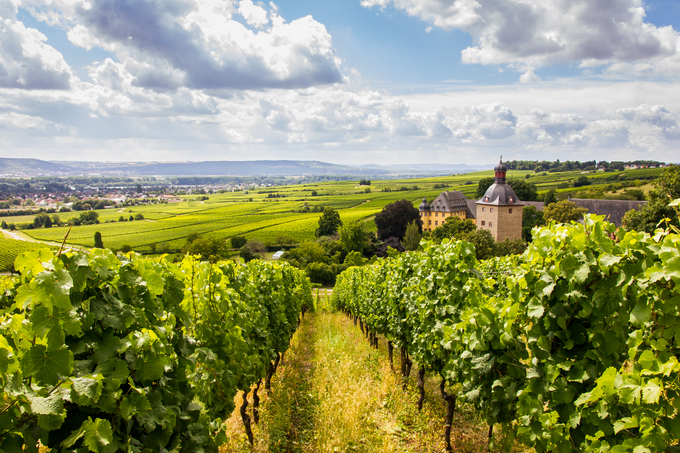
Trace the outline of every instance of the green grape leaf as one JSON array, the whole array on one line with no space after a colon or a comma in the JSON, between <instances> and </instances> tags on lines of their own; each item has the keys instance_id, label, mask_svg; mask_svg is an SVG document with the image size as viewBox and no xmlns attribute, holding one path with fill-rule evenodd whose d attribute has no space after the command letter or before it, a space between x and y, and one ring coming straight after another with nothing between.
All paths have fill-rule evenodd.
<instances>
[{"instance_id":1,"label":"green grape leaf","mask_svg":"<svg viewBox=\"0 0 680 453\"><path fill-rule=\"evenodd\" d=\"M22 368L25 375L35 377L38 382L45 385L56 385L61 377L66 377L70 375L73 369L73 355L71 351L63 349L47 351L47 348L43 345L38 344L31 347L27 353L22 358Z\"/></svg>"},{"instance_id":2,"label":"green grape leaf","mask_svg":"<svg viewBox=\"0 0 680 453\"><path fill-rule=\"evenodd\" d=\"M60 269L52 272L44 271L39 273L33 280L36 284L36 293L42 303L46 305L50 310L55 306L68 310L72 309L69 296L70 291L73 286L73 281L71 276L65 269Z\"/></svg>"},{"instance_id":3,"label":"green grape leaf","mask_svg":"<svg viewBox=\"0 0 680 453\"><path fill-rule=\"evenodd\" d=\"M642 389L643 401L648 404L654 404L658 403L662 390L662 389L659 385L658 379L653 379L646 384Z\"/></svg>"},{"instance_id":4,"label":"green grape leaf","mask_svg":"<svg viewBox=\"0 0 680 453\"><path fill-rule=\"evenodd\" d=\"M612 267L614 265L620 262L622 258L623 257L619 256L608 254L602 254L599 259L599 263L602 269L605 271Z\"/></svg>"},{"instance_id":5,"label":"green grape leaf","mask_svg":"<svg viewBox=\"0 0 680 453\"><path fill-rule=\"evenodd\" d=\"M172 368L172 363L170 358L166 356L153 354L149 354L137 358L135 362L135 378L140 381L151 381L159 379L163 376L166 371Z\"/></svg>"},{"instance_id":6,"label":"green grape leaf","mask_svg":"<svg viewBox=\"0 0 680 453\"><path fill-rule=\"evenodd\" d=\"M75 431L62 442L62 446L68 448L74 445L79 439L83 438L83 445L87 447L90 451L97 453L103 452L105 447L113 441L113 431L109 420L99 419L95 421L88 417L88 419L84 421L79 429Z\"/></svg>"},{"instance_id":7,"label":"green grape leaf","mask_svg":"<svg viewBox=\"0 0 680 453\"><path fill-rule=\"evenodd\" d=\"M31 405L31 409L35 414L50 415L60 415L64 410L63 400L60 394L58 392L47 397L28 397Z\"/></svg>"},{"instance_id":8,"label":"green grape leaf","mask_svg":"<svg viewBox=\"0 0 680 453\"><path fill-rule=\"evenodd\" d=\"M37 336L42 336L47 332L60 323L63 327L64 332L69 335L76 336L80 336L82 323L74 310L64 310L55 306L51 312L46 306L39 306L32 310L29 319L33 325L33 328Z\"/></svg>"},{"instance_id":9,"label":"green grape leaf","mask_svg":"<svg viewBox=\"0 0 680 453\"><path fill-rule=\"evenodd\" d=\"M544 308L542 303L540 299L536 298L532 298L529 302L527 308L528 309L527 314L530 318L540 318L544 313Z\"/></svg>"},{"instance_id":10,"label":"green grape leaf","mask_svg":"<svg viewBox=\"0 0 680 453\"><path fill-rule=\"evenodd\" d=\"M633 417L627 417L616 421L614 424L614 430L617 435L622 429L637 428L639 425L637 419Z\"/></svg>"},{"instance_id":11,"label":"green grape leaf","mask_svg":"<svg viewBox=\"0 0 680 453\"><path fill-rule=\"evenodd\" d=\"M47 415L38 415L38 419L37 422L40 427L45 430L48 431L59 429L62 425L65 419L64 416L56 414L51 414Z\"/></svg>"},{"instance_id":12,"label":"green grape leaf","mask_svg":"<svg viewBox=\"0 0 680 453\"><path fill-rule=\"evenodd\" d=\"M163 294L165 283L161 275L159 275L154 269L149 269L143 273L143 278L146 282L146 286L152 294L157 296Z\"/></svg>"},{"instance_id":13,"label":"green grape leaf","mask_svg":"<svg viewBox=\"0 0 680 453\"><path fill-rule=\"evenodd\" d=\"M652 304L648 304L643 300L638 300L633 310L630 315L630 321L635 325L639 325L647 321L651 316Z\"/></svg>"},{"instance_id":14,"label":"green grape leaf","mask_svg":"<svg viewBox=\"0 0 680 453\"><path fill-rule=\"evenodd\" d=\"M54 255L49 249L45 248L20 254L16 259L14 263L15 269L23 275L27 275L29 272L35 275L45 270L44 263L50 262Z\"/></svg>"},{"instance_id":15,"label":"green grape leaf","mask_svg":"<svg viewBox=\"0 0 680 453\"><path fill-rule=\"evenodd\" d=\"M103 385L101 381L97 379L84 377L71 379L72 385L72 389L78 397L78 403L84 405L91 405L91 403L96 403L100 396L102 391Z\"/></svg>"},{"instance_id":16,"label":"green grape leaf","mask_svg":"<svg viewBox=\"0 0 680 453\"><path fill-rule=\"evenodd\" d=\"M133 415L143 413L152 409L152 408L147 398L142 394L132 392L124 397L123 398L120 405L121 416L126 419L130 419Z\"/></svg>"}]
</instances>

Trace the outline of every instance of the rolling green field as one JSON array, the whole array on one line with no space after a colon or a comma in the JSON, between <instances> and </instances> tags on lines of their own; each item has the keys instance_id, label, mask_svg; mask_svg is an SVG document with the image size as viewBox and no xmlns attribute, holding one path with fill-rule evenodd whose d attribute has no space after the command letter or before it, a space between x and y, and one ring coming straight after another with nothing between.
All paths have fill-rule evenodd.
<instances>
[{"instance_id":1,"label":"rolling green field","mask_svg":"<svg viewBox=\"0 0 680 453\"><path fill-rule=\"evenodd\" d=\"M101 210L97 211L101 224L73 227L66 243L93 247L95 231L101 232L105 248L119 249L126 244L139 252L146 253L154 251L169 252L181 249L187 236L192 233L223 239L238 235L272 244L282 235L300 241L313 239L320 212L306 213L299 211L305 206L330 206L339 211L342 221L368 220L381 211L386 204L406 198L417 206L424 197L431 201L444 190L460 190L470 198L474 197L479 179L493 175L493 170L459 175L418 179L373 181L368 194L365 186L358 186L356 181L344 181L272 187L241 192L209 195L209 200L200 202L192 200L193 196L184 196L184 202ZM530 171L508 171L508 179L524 179L526 174L531 175L528 181L537 185L539 192L555 188L559 183L572 182L583 174L579 172L570 172L535 174ZM586 175L596 183L609 182L623 173L628 178L656 177L663 169L647 169L613 173L590 173ZM61 242L68 231L67 226L23 231L38 240ZM127 217L142 213L145 220L118 222L120 216ZM14 223L31 222L32 216L6 218ZM62 221L80 213L60 213ZM434 188L434 184L447 184L446 188ZM281 198L267 198L271 194ZM312 196L312 191L316 191L318 196Z\"/></svg>"}]
</instances>

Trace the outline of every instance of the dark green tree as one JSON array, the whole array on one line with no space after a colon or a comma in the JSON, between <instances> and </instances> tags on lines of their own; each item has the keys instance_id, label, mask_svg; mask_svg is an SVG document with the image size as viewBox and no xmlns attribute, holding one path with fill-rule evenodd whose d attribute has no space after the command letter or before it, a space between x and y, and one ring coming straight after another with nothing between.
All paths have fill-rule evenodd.
<instances>
[{"instance_id":1,"label":"dark green tree","mask_svg":"<svg viewBox=\"0 0 680 453\"><path fill-rule=\"evenodd\" d=\"M339 240L345 253L358 252L362 254L368 245L365 228L365 223L361 221L356 221L354 222L347 223L340 228Z\"/></svg>"},{"instance_id":2,"label":"dark green tree","mask_svg":"<svg viewBox=\"0 0 680 453\"><path fill-rule=\"evenodd\" d=\"M421 233L422 231L422 223L418 209L414 207L412 202L403 199L386 205L381 212L376 215L374 220L377 227L377 235L379 240L384 241L391 237L396 237L399 241L404 237L408 224L415 220Z\"/></svg>"},{"instance_id":3,"label":"dark green tree","mask_svg":"<svg viewBox=\"0 0 680 453\"><path fill-rule=\"evenodd\" d=\"M235 236L230 239L232 248L240 249L242 247L247 243L247 239L245 237L241 236Z\"/></svg>"},{"instance_id":4,"label":"dark green tree","mask_svg":"<svg viewBox=\"0 0 680 453\"><path fill-rule=\"evenodd\" d=\"M408 224L406 231L402 244L407 251L414 251L418 249L420 245L420 241L422 237L422 235L415 220Z\"/></svg>"},{"instance_id":5,"label":"dark green tree","mask_svg":"<svg viewBox=\"0 0 680 453\"><path fill-rule=\"evenodd\" d=\"M323 212L323 213L318 222L319 226L315 233L316 237L327 236L335 234L338 230L342 224L339 213L334 209L330 207L326 207Z\"/></svg>"},{"instance_id":6,"label":"dark green tree","mask_svg":"<svg viewBox=\"0 0 680 453\"><path fill-rule=\"evenodd\" d=\"M543 198L542 201L544 202L544 206L548 207L547 206L558 201L557 198L556 192L554 189L550 189L549 191L543 194Z\"/></svg>"},{"instance_id":7,"label":"dark green tree","mask_svg":"<svg viewBox=\"0 0 680 453\"><path fill-rule=\"evenodd\" d=\"M483 178L479 180L477 189L476 194L476 198L479 199L483 197L489 187L494 183L495 179L494 177L486 177L488 178Z\"/></svg>"},{"instance_id":8,"label":"dark green tree","mask_svg":"<svg viewBox=\"0 0 680 453\"><path fill-rule=\"evenodd\" d=\"M94 235L94 247L103 249L104 247L101 234L98 230Z\"/></svg>"},{"instance_id":9,"label":"dark green tree","mask_svg":"<svg viewBox=\"0 0 680 453\"><path fill-rule=\"evenodd\" d=\"M522 219L522 237L524 241L531 242L532 238L531 233L532 229L536 226L542 226L546 224L544 217L544 213L540 211L534 206L526 206L523 208Z\"/></svg>"},{"instance_id":10,"label":"dark green tree","mask_svg":"<svg viewBox=\"0 0 680 453\"><path fill-rule=\"evenodd\" d=\"M537 190L536 185L525 180L514 179L508 180L508 184L512 187L519 200L528 201L536 201L537 195Z\"/></svg>"}]
</instances>

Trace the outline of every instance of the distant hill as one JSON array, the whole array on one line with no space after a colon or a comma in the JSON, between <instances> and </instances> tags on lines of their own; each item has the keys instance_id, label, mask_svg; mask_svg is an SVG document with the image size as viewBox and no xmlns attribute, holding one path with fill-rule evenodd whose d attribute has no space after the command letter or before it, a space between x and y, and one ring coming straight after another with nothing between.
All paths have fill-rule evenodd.
<instances>
[{"instance_id":1,"label":"distant hill","mask_svg":"<svg viewBox=\"0 0 680 453\"><path fill-rule=\"evenodd\" d=\"M0 175L17 174L52 174L70 171L68 167L55 163L36 159L10 158L0 158Z\"/></svg>"},{"instance_id":2,"label":"distant hill","mask_svg":"<svg viewBox=\"0 0 680 453\"><path fill-rule=\"evenodd\" d=\"M78 162L60 161L52 162L35 159L26 159L0 158L0 175L30 176L41 175L82 175L155 176L322 176L340 176L387 177L397 175L439 175L469 172L491 168L488 166L479 166L436 164L399 165L390 166L368 165L362 167L341 165L316 161L278 160L238 161L170 162Z\"/></svg>"}]
</instances>

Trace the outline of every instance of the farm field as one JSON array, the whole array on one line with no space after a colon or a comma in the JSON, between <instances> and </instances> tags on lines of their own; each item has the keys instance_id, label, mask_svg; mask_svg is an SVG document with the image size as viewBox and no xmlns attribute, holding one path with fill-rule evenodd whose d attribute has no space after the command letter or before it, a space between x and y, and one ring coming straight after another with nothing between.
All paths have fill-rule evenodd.
<instances>
[{"instance_id":1,"label":"farm field","mask_svg":"<svg viewBox=\"0 0 680 453\"><path fill-rule=\"evenodd\" d=\"M73 227L66 243L92 247L94 243L94 233L100 231L106 248L121 249L125 244L142 253L157 251L170 252L180 250L188 235L194 233L225 240L238 234L273 245L280 236L286 236L298 241L313 240L320 212L302 212L306 206L309 210L327 205L339 211L342 221L369 220L386 205L397 200L407 199L417 206L424 197L431 201L444 190L459 190L470 198L474 198L479 179L493 176L493 170L459 175L414 179L373 181L371 186L358 186L356 181L331 181L324 183L279 186L247 191L209 195L209 201L194 201L194 195L183 196L184 202L133 206L122 209L106 209L98 211L101 224ZM523 179L529 174L528 182L535 183L539 191L554 189L561 183L569 183L583 175L579 171L535 174L530 171L508 171L508 179ZM662 169L648 169L613 173L587 173L595 185L610 182L624 175L628 178L656 178ZM23 231L37 240L61 242L68 231L67 227L47 228ZM31 222L34 216L8 217L14 223ZM145 220L119 222L121 216L125 219L141 213ZM79 212L59 213L62 220L77 216Z\"/></svg>"}]
</instances>

